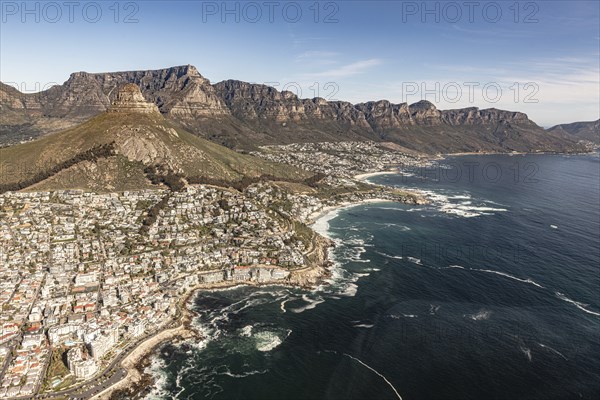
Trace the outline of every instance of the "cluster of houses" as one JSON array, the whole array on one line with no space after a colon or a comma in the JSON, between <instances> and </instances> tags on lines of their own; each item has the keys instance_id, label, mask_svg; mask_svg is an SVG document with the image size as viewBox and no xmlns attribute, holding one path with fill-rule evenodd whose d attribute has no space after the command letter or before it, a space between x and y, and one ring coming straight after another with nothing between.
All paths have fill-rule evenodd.
<instances>
[{"instance_id":1,"label":"cluster of houses","mask_svg":"<svg viewBox=\"0 0 600 400\"><path fill-rule=\"evenodd\" d=\"M384 170L390 166L409 167L420 165L423 161L418 157L400 152L383 144L369 141L363 142L333 142L297 143L286 145L273 145L260 147L260 151L253 152L253 154L271 161L293 165L304 170L322 173L328 176L328 182L338 185L351 185L354 176L368 172L376 172Z\"/></svg>"},{"instance_id":2,"label":"cluster of houses","mask_svg":"<svg viewBox=\"0 0 600 400\"><path fill-rule=\"evenodd\" d=\"M267 209L253 198L240 193L208 186L191 186L180 192L174 193L158 190L97 194L73 190L52 192L5 193L0 198L0 369L0 398L28 395L39 390L44 379L60 382L60 378L45 376L55 350L66 353L67 369L78 379L88 379L102 369L116 354L115 348L161 328L172 319L181 296L199 285L226 282L269 282L286 279L291 269L305 265L306 243L297 238L292 226L272 217ZM168 202L152 225L144 232L141 228L149 209L166 197Z\"/></svg>"},{"instance_id":3,"label":"cluster of houses","mask_svg":"<svg viewBox=\"0 0 600 400\"><path fill-rule=\"evenodd\" d=\"M39 331L23 333L20 346L12 356L10 350L6 351L5 360L11 357L9 366L0 380L0 398L10 398L20 396L29 396L35 394L39 388L42 382L49 356L49 351L45 335Z\"/></svg>"}]
</instances>

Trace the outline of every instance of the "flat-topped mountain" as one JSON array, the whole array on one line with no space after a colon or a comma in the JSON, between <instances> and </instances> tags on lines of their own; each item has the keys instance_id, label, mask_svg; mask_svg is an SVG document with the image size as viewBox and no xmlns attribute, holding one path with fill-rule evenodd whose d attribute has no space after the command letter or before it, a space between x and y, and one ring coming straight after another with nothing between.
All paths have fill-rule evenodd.
<instances>
[{"instance_id":1,"label":"flat-topped mountain","mask_svg":"<svg viewBox=\"0 0 600 400\"><path fill-rule=\"evenodd\" d=\"M569 151L580 150L578 138L561 131L546 131L533 122L523 113L493 109L479 109L474 107L454 110L439 110L429 101L395 104L385 100L354 104L342 101L327 101L321 98L301 99L289 91L279 91L272 87L233 80L224 81L213 85L191 65L156 70L103 73L74 72L65 83L36 94L24 94L7 85L0 84L0 143L7 144L58 131L73 126L109 109L118 96L118 88L127 83L138 85L146 102L154 103L162 115L196 135L233 148L250 149L263 144L282 144L299 142L361 140L390 141L415 150L427 152L498 151Z\"/></svg>"},{"instance_id":2,"label":"flat-topped mountain","mask_svg":"<svg viewBox=\"0 0 600 400\"><path fill-rule=\"evenodd\" d=\"M303 180L312 175L289 166L285 167L253 156L241 154L190 133L177 124L164 118L155 104L145 100L136 84L127 84L116 89L115 99L109 109L75 127L22 144L0 149L0 192L26 188L39 189L77 188L104 191L137 189L151 187L163 178L174 180L181 179L223 183L236 182L249 177L271 176L286 179ZM149 175L148 168L153 169Z\"/></svg>"}]
</instances>

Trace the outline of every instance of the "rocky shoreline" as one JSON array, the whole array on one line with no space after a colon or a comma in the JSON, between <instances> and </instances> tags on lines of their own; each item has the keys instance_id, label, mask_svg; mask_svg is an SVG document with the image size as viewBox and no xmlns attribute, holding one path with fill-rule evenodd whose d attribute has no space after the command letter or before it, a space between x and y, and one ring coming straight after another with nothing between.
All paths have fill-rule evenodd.
<instances>
[{"instance_id":1,"label":"rocky shoreline","mask_svg":"<svg viewBox=\"0 0 600 400\"><path fill-rule=\"evenodd\" d=\"M182 325L178 327L163 331L149 339L136 348L121 364L127 371L126 377L109 388L95 396L91 399L98 400L125 400L133 399L142 394L144 394L145 390L154 384L154 378L145 371L151 362L151 358L157 348L166 343L171 343L181 340L188 340L192 338L198 337L197 333L193 330L186 326Z\"/></svg>"},{"instance_id":2,"label":"rocky shoreline","mask_svg":"<svg viewBox=\"0 0 600 400\"><path fill-rule=\"evenodd\" d=\"M261 287L277 285L291 286L297 288L310 289L320 284L331 275L328 268L331 264L328 258L328 249L333 246L333 242L315 233L312 262L306 267L291 271L289 276L283 281L277 280L259 283L253 282L243 282L243 283L227 281L216 283L199 285L189 291L180 304L181 314L181 325L161 331L140 344L122 361L121 365L127 372L126 377L92 398L94 400L123 400L135 399L146 393L148 388L154 385L154 378L145 371L150 364L152 357L160 346L181 340L198 339L203 339L191 325L194 314L188 304L197 296L200 291L226 289L242 286L250 286Z\"/></svg>"},{"instance_id":3,"label":"rocky shoreline","mask_svg":"<svg viewBox=\"0 0 600 400\"><path fill-rule=\"evenodd\" d=\"M206 284L200 284L189 291L179 305L181 312L181 325L159 332L136 347L124 360L121 364L127 371L127 376L123 379L94 397L93 400L116 400L135 399L146 394L148 389L154 385L154 378L145 371L150 364L152 357L158 348L166 343L172 343L179 340L202 339L192 326L193 312L189 305L200 291L206 291L232 288L242 286L250 286L261 287L277 285L290 286L309 290L324 283L331 275L330 267L333 265L329 258L329 253L335 242L323 235L315 225L321 220L337 210L362 204L400 201L383 198L368 198L363 200L342 202L334 205L327 206L310 215L305 223L314 231L313 248L306 254L308 263L307 267L291 270L287 279L262 282L236 282L228 281ZM397 173L389 170L373 173L357 175L354 179L363 181L370 177L382 174ZM407 198L402 201L409 202L422 203L418 200Z\"/></svg>"}]
</instances>

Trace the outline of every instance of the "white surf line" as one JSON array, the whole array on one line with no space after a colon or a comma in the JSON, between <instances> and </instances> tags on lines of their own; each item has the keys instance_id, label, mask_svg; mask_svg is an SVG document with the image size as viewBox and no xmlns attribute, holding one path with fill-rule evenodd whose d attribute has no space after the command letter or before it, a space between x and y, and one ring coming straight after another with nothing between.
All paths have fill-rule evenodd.
<instances>
[{"instance_id":1,"label":"white surf line","mask_svg":"<svg viewBox=\"0 0 600 400\"><path fill-rule=\"evenodd\" d=\"M493 270L485 269L471 269L469 270L495 274L506 277L507 278L534 285L540 288L544 288L545 287L532 280L530 278L524 279L516 277L507 273L502 272Z\"/></svg>"},{"instance_id":2,"label":"white surf line","mask_svg":"<svg viewBox=\"0 0 600 400\"><path fill-rule=\"evenodd\" d=\"M545 345L541 343L538 343L539 346L543 348L547 349L552 352L562 357L563 359L568 361L568 359L561 353L557 350L549 346Z\"/></svg>"},{"instance_id":3,"label":"white surf line","mask_svg":"<svg viewBox=\"0 0 600 400\"><path fill-rule=\"evenodd\" d=\"M375 253L379 254L387 258L402 260L405 257L399 256L395 256L384 253L383 252L375 251Z\"/></svg>"},{"instance_id":4,"label":"white surf line","mask_svg":"<svg viewBox=\"0 0 600 400\"><path fill-rule=\"evenodd\" d=\"M295 299L293 298L289 298L284 300L280 303L280 308L283 313L286 313L285 303L289 301Z\"/></svg>"},{"instance_id":5,"label":"white surf line","mask_svg":"<svg viewBox=\"0 0 600 400\"><path fill-rule=\"evenodd\" d=\"M451 265L447 267L437 268L442 269L458 268L468 270L495 274L511 279L521 282L530 284L543 289L548 289L540 284L534 281L530 278L524 279L499 271L491 270L487 269L465 268L461 266L455 265ZM589 305L571 299L567 297L561 292L555 291L555 296L559 299L572 304L582 311L595 316L600 316L600 313L586 308Z\"/></svg>"},{"instance_id":6,"label":"white surf line","mask_svg":"<svg viewBox=\"0 0 600 400\"><path fill-rule=\"evenodd\" d=\"M342 354L358 362L379 376L392 388L396 395L400 400L402 400L402 398L396 389L386 377L368 365L357 358L345 353Z\"/></svg>"},{"instance_id":7,"label":"white surf line","mask_svg":"<svg viewBox=\"0 0 600 400\"><path fill-rule=\"evenodd\" d=\"M555 296L560 299L564 301L568 302L574 305L581 310L585 312L596 316L600 316L600 313L590 310L586 309L585 307L589 305L585 304L584 304L571 299L565 296L563 293L559 292L555 292Z\"/></svg>"}]
</instances>

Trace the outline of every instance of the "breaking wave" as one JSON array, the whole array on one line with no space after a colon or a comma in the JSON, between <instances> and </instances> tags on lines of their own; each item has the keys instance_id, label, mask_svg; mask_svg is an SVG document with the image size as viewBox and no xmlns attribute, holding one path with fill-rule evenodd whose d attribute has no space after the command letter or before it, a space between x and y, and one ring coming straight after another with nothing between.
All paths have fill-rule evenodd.
<instances>
[{"instance_id":1,"label":"breaking wave","mask_svg":"<svg viewBox=\"0 0 600 400\"><path fill-rule=\"evenodd\" d=\"M144 369L144 372L152 377L154 384L151 392L144 398L147 400L160 400L169 394L167 387L169 379L169 375L166 371L166 362L162 357L155 355L151 357L150 365Z\"/></svg>"},{"instance_id":2,"label":"breaking wave","mask_svg":"<svg viewBox=\"0 0 600 400\"><path fill-rule=\"evenodd\" d=\"M478 200L476 205L470 194L445 194L440 191L419 190L430 202L435 209L445 214L467 218L478 217L484 215L493 215L498 212L505 212L509 210L502 205L486 200ZM489 207L487 203L498 205L502 207Z\"/></svg>"},{"instance_id":3,"label":"breaking wave","mask_svg":"<svg viewBox=\"0 0 600 400\"><path fill-rule=\"evenodd\" d=\"M539 346L553 353L558 355L564 359L564 360L568 360L562 353L555 349L549 346L545 345L541 343L538 343Z\"/></svg>"},{"instance_id":4,"label":"breaking wave","mask_svg":"<svg viewBox=\"0 0 600 400\"><path fill-rule=\"evenodd\" d=\"M256 342L256 350L263 352L267 352L272 350L279 346L292 331L288 331L285 337L281 337L278 333L269 331L263 331L254 335Z\"/></svg>"},{"instance_id":5,"label":"breaking wave","mask_svg":"<svg viewBox=\"0 0 600 400\"><path fill-rule=\"evenodd\" d=\"M491 311L486 310L482 310L474 314L467 314L463 316L471 319L475 321L485 320L489 319L489 318L492 313Z\"/></svg>"},{"instance_id":6,"label":"breaking wave","mask_svg":"<svg viewBox=\"0 0 600 400\"><path fill-rule=\"evenodd\" d=\"M304 306L296 308L289 310L295 313L301 313L307 310L314 309L317 305L322 303L326 300L319 296L318 297L314 299L305 294L306 295L302 295L302 300L308 304Z\"/></svg>"},{"instance_id":7,"label":"breaking wave","mask_svg":"<svg viewBox=\"0 0 600 400\"><path fill-rule=\"evenodd\" d=\"M418 265L423 265L421 259L416 258L408 256L406 259L411 262Z\"/></svg>"}]
</instances>

